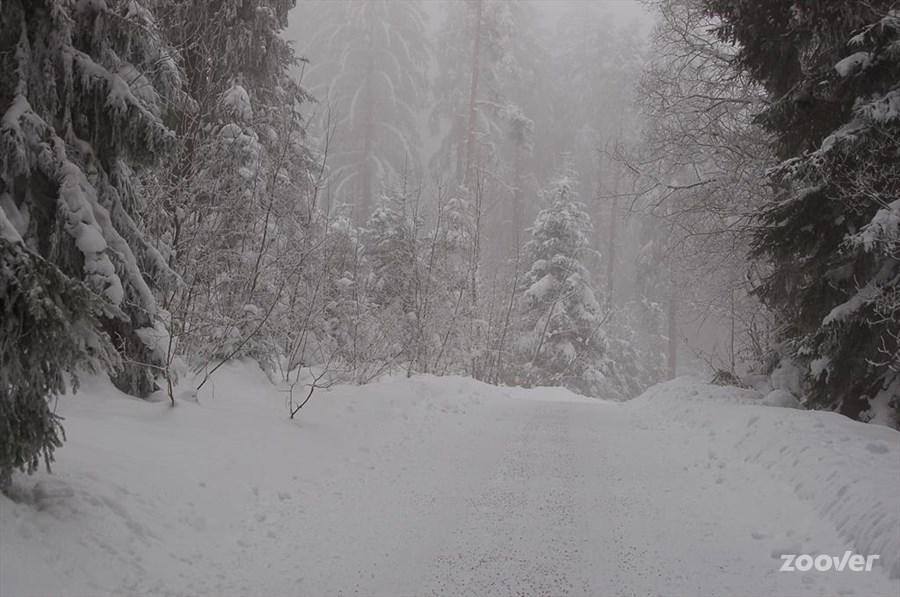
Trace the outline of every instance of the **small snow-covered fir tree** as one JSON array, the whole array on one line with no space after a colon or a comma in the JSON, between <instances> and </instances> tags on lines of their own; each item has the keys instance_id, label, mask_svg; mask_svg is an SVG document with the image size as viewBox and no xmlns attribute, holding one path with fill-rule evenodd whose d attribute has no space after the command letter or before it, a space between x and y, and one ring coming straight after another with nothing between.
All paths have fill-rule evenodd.
<instances>
[{"instance_id":1,"label":"small snow-covered fir tree","mask_svg":"<svg viewBox=\"0 0 900 597\"><path fill-rule=\"evenodd\" d=\"M543 195L548 206L539 213L530 231L532 237L525 247L527 263L532 264L524 277L518 301L520 320L518 347L520 383L531 385L562 385L586 396L618 397L613 375L613 364L608 357L604 330L605 316L590 282L590 275L583 262L589 251L590 219L577 197L571 172L558 177Z\"/></svg>"},{"instance_id":2,"label":"small snow-covered fir tree","mask_svg":"<svg viewBox=\"0 0 900 597\"><path fill-rule=\"evenodd\" d=\"M382 203L371 216L367 227L368 243L367 255L371 264L373 281L371 291L374 300L377 305L384 306L395 303L401 305L404 314L413 310L412 295L412 273L415 257L415 230L409 210L409 199L404 192L399 194L387 194L382 197Z\"/></svg>"},{"instance_id":3,"label":"small snow-covered fir tree","mask_svg":"<svg viewBox=\"0 0 900 597\"><path fill-rule=\"evenodd\" d=\"M327 277L323 291L325 331L339 359L352 370L367 357L362 351L367 345L364 338L366 332L364 318L368 311L367 298L365 294L362 247L359 230L347 216L337 216L331 224L327 233Z\"/></svg>"},{"instance_id":4,"label":"small snow-covered fir tree","mask_svg":"<svg viewBox=\"0 0 900 597\"><path fill-rule=\"evenodd\" d=\"M428 260L435 263L429 268L431 275L430 313L432 337L434 343L432 365L436 373L454 372L459 373L469 370L474 341L464 322L469 321L475 316L471 288L473 282L471 274L473 266L475 228L472 203L465 199L465 189L459 189L444 204L439 202L439 212L433 233L437 242L434 248L436 255Z\"/></svg>"},{"instance_id":5,"label":"small snow-covered fir tree","mask_svg":"<svg viewBox=\"0 0 900 597\"><path fill-rule=\"evenodd\" d=\"M402 353L411 358L413 350L411 345L414 334L413 324L416 314L416 301L417 249L416 226L409 195L404 190L383 195L381 204L370 217L366 232L366 255L370 268L368 293L373 309L378 312L384 325L390 326L393 331L389 336L392 340L387 348L390 354Z\"/></svg>"}]
</instances>

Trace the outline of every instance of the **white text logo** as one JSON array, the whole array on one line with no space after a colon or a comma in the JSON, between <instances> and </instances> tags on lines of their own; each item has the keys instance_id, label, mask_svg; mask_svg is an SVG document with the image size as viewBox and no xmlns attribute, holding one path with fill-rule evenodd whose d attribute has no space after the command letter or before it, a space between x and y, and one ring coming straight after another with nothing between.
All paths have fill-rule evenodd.
<instances>
[{"instance_id":1,"label":"white text logo","mask_svg":"<svg viewBox=\"0 0 900 597\"><path fill-rule=\"evenodd\" d=\"M805 572L814 569L821 572L834 570L840 572L847 570L854 572L871 571L875 561L880 559L880 555L872 555L864 556L860 554L855 554L848 550L841 556L834 556L823 554L814 556L809 554L783 554L779 557L784 561L779 571L786 572L800 571Z\"/></svg>"}]
</instances>

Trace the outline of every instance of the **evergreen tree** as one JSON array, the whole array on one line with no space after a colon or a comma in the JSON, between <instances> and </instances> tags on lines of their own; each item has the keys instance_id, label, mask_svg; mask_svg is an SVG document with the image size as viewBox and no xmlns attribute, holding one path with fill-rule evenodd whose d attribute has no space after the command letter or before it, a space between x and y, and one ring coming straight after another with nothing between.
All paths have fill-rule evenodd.
<instances>
[{"instance_id":1,"label":"evergreen tree","mask_svg":"<svg viewBox=\"0 0 900 597\"><path fill-rule=\"evenodd\" d=\"M324 313L327 334L333 344L338 357L350 368L354 368L371 356L364 351L369 345L366 339L366 323L364 319L370 308L366 294L365 275L365 265L363 261L363 247L360 230L353 226L349 218L340 216L332 223L327 235L328 243L328 262L324 293Z\"/></svg>"},{"instance_id":2,"label":"evergreen tree","mask_svg":"<svg viewBox=\"0 0 900 597\"><path fill-rule=\"evenodd\" d=\"M418 120L427 89L427 69L431 50L426 38L426 14L419 0L397 2L390 0L329 0L301 4L298 18L306 17L309 43L304 51L311 64L304 76L312 91L325 106L321 110L322 124L334 126L333 153L330 159L332 192L336 201L352 204L355 223L362 225L371 214L379 183L389 185L418 173L421 148Z\"/></svg>"},{"instance_id":3,"label":"evergreen tree","mask_svg":"<svg viewBox=\"0 0 900 597\"><path fill-rule=\"evenodd\" d=\"M308 186L314 157L307 147L301 106L311 98L290 74L297 61L291 45L280 36L293 0L193 0L171 4L163 22L167 36L181 49L188 98L176 113L177 145L162 169L152 179L156 204L154 228L162 244L171 247L170 261L185 283L165 298L179 350L200 361L246 356L271 365L278 350L276 321L281 314L276 307L286 289L299 281L301 271L296 261L317 212Z\"/></svg>"},{"instance_id":4,"label":"evergreen tree","mask_svg":"<svg viewBox=\"0 0 900 597\"><path fill-rule=\"evenodd\" d=\"M42 458L49 469L55 448L60 447L64 436L59 419L49 405L56 396L65 392L68 384L77 389L76 371L112 367L118 365L118 356L107 335L103 333L100 319L121 316L120 311L81 282L66 275L57 267L25 247L0 210L0 353L0 455L0 491L8 488L14 468L30 473L35 472Z\"/></svg>"},{"instance_id":5,"label":"evergreen tree","mask_svg":"<svg viewBox=\"0 0 900 597\"><path fill-rule=\"evenodd\" d=\"M607 321L591 285L589 273L583 263L589 252L590 219L576 195L573 174L567 173L556 180L544 194L547 207L539 213L531 231L532 238L525 247L526 259L531 265L524 277L518 301L520 319L519 340L520 381L529 385L562 385L584 395L610 397L618 396L612 363L608 358L604 325Z\"/></svg>"},{"instance_id":6,"label":"evergreen tree","mask_svg":"<svg viewBox=\"0 0 900 597\"><path fill-rule=\"evenodd\" d=\"M392 330L384 335L390 339L386 348L389 355L404 355L407 362L414 356L415 322L417 298L418 253L417 218L411 198L405 188L382 196L381 206L374 211L369 220L366 231L366 258L370 269L367 294L381 325Z\"/></svg>"},{"instance_id":7,"label":"evergreen tree","mask_svg":"<svg viewBox=\"0 0 900 597\"><path fill-rule=\"evenodd\" d=\"M765 87L772 101L758 119L776 138L776 151L783 162L771 175L776 197L762 214L762 227L755 240L755 254L771 271L762 281L757 292L781 319L782 357L803 366L807 384L806 405L832 409L865 421L873 418L896 425L900 387L898 343L900 336L900 312L895 298L900 290L900 262L897 258L897 195L900 183L900 57L895 49L900 41L900 17L892 0L865 2L706 0L707 9L723 22L718 30L721 39L739 44L738 63Z\"/></svg>"},{"instance_id":8,"label":"evergreen tree","mask_svg":"<svg viewBox=\"0 0 900 597\"><path fill-rule=\"evenodd\" d=\"M431 160L432 167L440 172L453 173L461 184L467 176L466 170L477 165L496 164L501 157L500 152L509 137L515 137L515 128L522 125L521 109L509 103L510 87L524 72L523 60L533 48L525 49L524 39L530 13L527 4L506 0L469 0L448 3L435 50L438 71L434 86L435 103L430 118L433 132L442 131L441 145Z\"/></svg>"},{"instance_id":9,"label":"evergreen tree","mask_svg":"<svg viewBox=\"0 0 900 597\"><path fill-rule=\"evenodd\" d=\"M152 288L173 278L161 254L145 239L141 217L143 198L135 174L172 147L173 134L164 122L169 106L180 101L182 81L173 50L162 35L147 1L69 2L59 0L4 1L0 17L0 100L0 211L30 255L26 261L42 258L69 282L57 285L57 291L82 281L110 307L96 312L97 319L123 357L113 379L121 389L144 397L152 391L161 361L156 345L157 305ZM53 294L64 303L68 297Z\"/></svg>"},{"instance_id":10,"label":"evergreen tree","mask_svg":"<svg viewBox=\"0 0 900 597\"><path fill-rule=\"evenodd\" d=\"M474 339L468 335L462 321L474 318L471 296L474 224L471 203L463 198L464 194L460 188L444 205L439 204L439 216L433 233L437 241L434 267L430 268L433 292L432 305L435 351L434 366L437 372L452 371L460 374L470 368L469 360L474 349Z\"/></svg>"},{"instance_id":11,"label":"evergreen tree","mask_svg":"<svg viewBox=\"0 0 900 597\"><path fill-rule=\"evenodd\" d=\"M172 49L165 43L147 2L74 3L57 0L4 1L0 17L0 316L0 488L8 484L14 468L33 473L42 458L48 466L61 442L63 429L47 402L77 384L75 374L80 368L108 370L119 388L143 397L153 390L161 359L157 346L158 309L152 288L173 279L165 260L145 238L141 216L143 200L136 174L172 146L173 133L164 123L168 105L179 100L182 82Z\"/></svg>"},{"instance_id":12,"label":"evergreen tree","mask_svg":"<svg viewBox=\"0 0 900 597\"><path fill-rule=\"evenodd\" d=\"M373 281L370 292L376 305L385 306L396 303L401 306L404 314L412 311L411 275L416 255L415 250L415 226L410 210L409 197L404 193L382 195L382 205L376 209L370 218L367 227L368 242L367 255L371 266Z\"/></svg>"}]
</instances>

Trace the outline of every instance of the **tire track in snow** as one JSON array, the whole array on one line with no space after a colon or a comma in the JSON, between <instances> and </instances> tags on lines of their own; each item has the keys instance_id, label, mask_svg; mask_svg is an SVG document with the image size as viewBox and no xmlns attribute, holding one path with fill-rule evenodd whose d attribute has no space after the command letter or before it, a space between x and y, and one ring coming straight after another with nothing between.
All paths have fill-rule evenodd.
<instances>
[{"instance_id":1,"label":"tire track in snow","mask_svg":"<svg viewBox=\"0 0 900 597\"><path fill-rule=\"evenodd\" d=\"M503 405L534 410L527 421L513 436L510 443L497 447L504 455L490 482L479 492L467 497L465 516L435 561L431 577L421 594L442 595L565 595L575 591L583 541L576 519L575 493L579 475L569 467L577 457L571 437L572 413L566 406L552 403L509 404Z\"/></svg>"}]
</instances>

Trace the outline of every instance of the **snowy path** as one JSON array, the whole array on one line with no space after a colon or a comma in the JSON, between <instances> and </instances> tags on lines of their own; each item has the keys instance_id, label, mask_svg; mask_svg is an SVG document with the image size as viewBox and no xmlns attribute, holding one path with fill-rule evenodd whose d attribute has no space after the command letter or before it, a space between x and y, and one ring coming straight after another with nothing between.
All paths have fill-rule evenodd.
<instances>
[{"instance_id":1,"label":"snowy path","mask_svg":"<svg viewBox=\"0 0 900 597\"><path fill-rule=\"evenodd\" d=\"M297 424L271 420L275 411L218 398L219 408L188 404L173 410L111 399L72 411L69 422L70 444L60 454L59 472L47 486L68 488L35 504L0 502L0 593L7 597L32 594L237 595L672 595L896 595L900 585L879 569L872 573L778 573L777 553L803 548L837 555L852 547L789 486L774 480L764 466L716 453L715 429L707 435L641 409L578 399L558 390L533 391L496 389L460 380L425 380L386 383L342 395L323 395ZM35 579L27 576L28 567L42 570Z\"/></svg>"}]
</instances>

